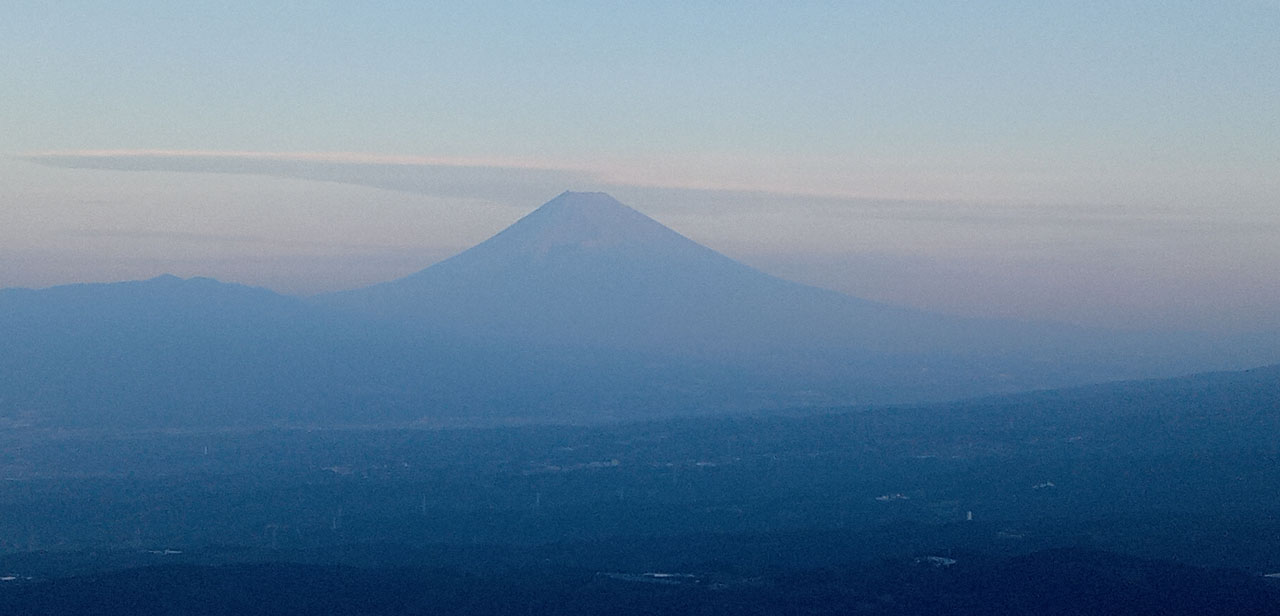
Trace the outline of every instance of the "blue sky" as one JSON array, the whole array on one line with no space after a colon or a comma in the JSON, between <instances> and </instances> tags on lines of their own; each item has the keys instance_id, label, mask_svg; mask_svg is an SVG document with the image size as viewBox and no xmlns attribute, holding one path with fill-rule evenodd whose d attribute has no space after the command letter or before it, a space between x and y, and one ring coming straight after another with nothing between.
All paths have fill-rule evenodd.
<instances>
[{"instance_id":1,"label":"blue sky","mask_svg":"<svg viewBox=\"0 0 1280 616\"><path fill-rule=\"evenodd\" d=\"M0 154L0 286L32 286L160 273L206 274L300 293L352 285L406 273L497 230L563 188L603 188L696 239L769 271L867 296L948 311L1130 325L1149 321L1195 327L1274 325L1280 253L1280 6L1273 2L992 3L526 3L516 7L485 3L332 3L10 2L0 20ZM421 170L415 191L386 191L357 164L393 164ZM38 164L47 152L96 156L98 164ZM291 157L318 166L285 178L271 162ZM150 151L148 166L120 159ZM240 167L227 173L228 152Z\"/></svg>"}]
</instances>

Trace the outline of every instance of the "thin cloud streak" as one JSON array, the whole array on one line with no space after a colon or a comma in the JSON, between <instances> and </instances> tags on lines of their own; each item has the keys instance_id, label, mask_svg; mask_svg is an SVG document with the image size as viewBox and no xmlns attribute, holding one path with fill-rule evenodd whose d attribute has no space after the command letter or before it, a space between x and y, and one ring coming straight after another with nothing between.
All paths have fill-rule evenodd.
<instances>
[{"instance_id":1,"label":"thin cloud streak","mask_svg":"<svg viewBox=\"0 0 1280 616\"><path fill-rule=\"evenodd\" d=\"M32 153L19 157L27 161L61 168L131 171L157 171L203 173L248 174L349 184L450 198L477 198L495 201L510 201L534 192L562 191L565 185L580 185L593 180L579 170L541 168L518 162L481 163L460 159L440 159L348 153L300 153L131 150L87 150Z\"/></svg>"},{"instance_id":2,"label":"thin cloud streak","mask_svg":"<svg viewBox=\"0 0 1280 616\"><path fill-rule=\"evenodd\" d=\"M82 150L55 150L28 152L18 157L29 159L86 158L226 158L260 160L291 160L359 164L433 165L463 167L486 167L490 166L535 169L542 169L543 165L517 159L473 159L462 157L436 157L358 152L282 152L258 151L135 149L86 149Z\"/></svg>"},{"instance_id":3,"label":"thin cloud streak","mask_svg":"<svg viewBox=\"0 0 1280 616\"><path fill-rule=\"evenodd\" d=\"M945 311L1009 314L1086 323L1129 324L1144 320L1206 328L1220 322L1274 325L1275 316L1254 306L1274 306L1275 290L1268 276L1280 256L1273 239L1280 230L1280 212L1260 207L1216 207L972 202L819 196L794 193L620 183L602 172L527 164L364 154L113 150L33 153L22 159L53 168L189 173L169 194L153 195L114 176L83 176L130 193L108 201L106 211L81 208L80 188L44 199L23 200L9 238L6 285L126 277L168 271L211 276L299 293L350 288L406 275L477 242L563 190L604 190L695 240L767 271L859 295ZM275 178L335 183L340 186L275 187ZM51 220L37 225L40 206L64 203ZM213 174L239 174L243 179L223 182ZM62 243L62 253L44 251L48 244ZM362 193L361 188L385 189L383 194ZM38 241L15 244L34 233ZM247 176L269 178L255 184Z\"/></svg>"},{"instance_id":4,"label":"thin cloud streak","mask_svg":"<svg viewBox=\"0 0 1280 616\"><path fill-rule=\"evenodd\" d=\"M319 248L353 250L384 251L392 247L384 243L361 243L292 239L281 239L276 237L143 229L72 229L64 232L65 236L83 239L95 239L190 243L264 245L287 248Z\"/></svg>"},{"instance_id":5,"label":"thin cloud streak","mask_svg":"<svg viewBox=\"0 0 1280 616\"><path fill-rule=\"evenodd\" d=\"M1185 209L1175 212L1109 205L1001 203L946 200L874 198L803 191L746 190L740 188L625 181L619 172L596 171L569 165L539 165L530 161L432 157L343 152L279 152L180 150L76 150L35 152L18 156L23 160L52 167L128 171L245 174L355 185L445 198L478 199L525 208L566 189L608 191L651 212L667 211L684 214L693 206L708 212L765 210L838 209L864 220L1069 228L1128 227L1146 234L1201 233L1208 229L1229 233L1280 231L1280 219L1250 220L1217 216L1215 212Z\"/></svg>"},{"instance_id":6,"label":"thin cloud streak","mask_svg":"<svg viewBox=\"0 0 1280 616\"><path fill-rule=\"evenodd\" d=\"M1018 199L956 197L954 185L973 183L973 177L964 173L922 174L875 168L864 163L795 177L789 170L778 171L779 164L761 160L693 161L670 159L630 162L594 160L589 164L497 158L435 157L352 152L284 152L141 149L108 149L100 150L55 150L24 153L15 158L56 167L137 171L163 171L253 174L337 182L446 197L487 198L509 194L508 190L492 190L502 184L517 189L556 184L555 195L569 185L579 190L628 188L846 201L869 201L1009 203ZM903 190L903 184L934 187Z\"/></svg>"}]
</instances>

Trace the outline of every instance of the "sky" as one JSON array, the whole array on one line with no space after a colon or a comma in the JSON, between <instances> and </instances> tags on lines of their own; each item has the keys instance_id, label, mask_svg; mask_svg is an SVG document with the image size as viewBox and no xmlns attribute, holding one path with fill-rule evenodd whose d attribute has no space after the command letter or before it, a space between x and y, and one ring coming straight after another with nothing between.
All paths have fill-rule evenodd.
<instances>
[{"instance_id":1,"label":"sky","mask_svg":"<svg viewBox=\"0 0 1280 616\"><path fill-rule=\"evenodd\" d=\"M349 288L405 275L481 241L563 190L603 190L704 244L770 273L874 299L946 312L1103 325L1240 331L1280 327L1280 41L1278 2L864 2L500 3L42 2L16 0L0 8L0 288L143 278L167 272L264 286L295 295Z\"/></svg>"}]
</instances>

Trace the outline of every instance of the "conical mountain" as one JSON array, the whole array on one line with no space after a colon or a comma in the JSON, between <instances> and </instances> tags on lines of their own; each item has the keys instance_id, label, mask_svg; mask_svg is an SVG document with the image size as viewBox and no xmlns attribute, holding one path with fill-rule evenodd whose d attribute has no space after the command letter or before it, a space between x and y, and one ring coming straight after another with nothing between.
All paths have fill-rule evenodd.
<instances>
[{"instance_id":1,"label":"conical mountain","mask_svg":"<svg viewBox=\"0 0 1280 616\"><path fill-rule=\"evenodd\" d=\"M1202 339L1097 331L1062 325L954 317L878 303L776 278L702 246L605 194L566 191L491 238L459 254L399 280L318 298L320 302L351 312L415 324L455 336L543 347L635 352L751 366L766 373L830 377L828 382L851 383L855 380L917 391L936 390L936 397L1045 387L1131 377L1171 375L1208 365L1231 368L1222 355L1208 363Z\"/></svg>"},{"instance_id":2,"label":"conical mountain","mask_svg":"<svg viewBox=\"0 0 1280 616\"><path fill-rule=\"evenodd\" d=\"M305 301L257 289L202 279L161 278L131 283L74 285L40 290L0 290L0 425L254 425L335 421L356 424L423 419L467 421L481 416L587 420L784 406L921 401L1274 363L1280 356L1280 342L1265 336L1228 340L1093 331L1062 326L964 319L879 304L772 277L704 247L602 193L564 193L492 238L462 253L400 280Z\"/></svg>"},{"instance_id":3,"label":"conical mountain","mask_svg":"<svg viewBox=\"0 0 1280 616\"><path fill-rule=\"evenodd\" d=\"M898 351L912 346L902 327L909 324L917 328L944 318L869 302L772 277L695 242L603 193L565 192L479 245L403 279L321 298L324 303L384 317L417 321L468 335L562 345L696 353L702 355L833 345L881 348L890 341Z\"/></svg>"}]
</instances>

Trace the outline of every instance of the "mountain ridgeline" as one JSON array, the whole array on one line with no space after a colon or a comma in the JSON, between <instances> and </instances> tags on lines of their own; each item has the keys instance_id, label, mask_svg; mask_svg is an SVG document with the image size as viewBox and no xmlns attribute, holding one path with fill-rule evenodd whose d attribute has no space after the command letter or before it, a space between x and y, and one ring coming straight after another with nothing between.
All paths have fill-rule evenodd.
<instances>
[{"instance_id":1,"label":"mountain ridgeline","mask_svg":"<svg viewBox=\"0 0 1280 616\"><path fill-rule=\"evenodd\" d=\"M398 280L320 298L321 303L355 312L446 328L465 335L556 346L585 346L615 350L634 350L719 359L747 354L834 351L895 355L927 353L980 354L1020 346L1010 338L1031 333L1014 324L960 319L867 301L770 276L702 246L603 193L564 193L483 243L413 275Z\"/></svg>"},{"instance_id":2,"label":"mountain ridgeline","mask_svg":"<svg viewBox=\"0 0 1280 616\"><path fill-rule=\"evenodd\" d=\"M587 421L798 406L921 402L1107 381L1246 367L1280 360L1280 342L1274 334L1227 340L1200 335L1102 331L1061 325L953 317L878 303L775 278L704 247L604 194L565 192L485 242L408 277L366 288L303 299L203 278L184 280L169 276L135 282L0 291L0 420L12 425L100 425L138 427L490 422L502 420Z\"/></svg>"}]
</instances>

